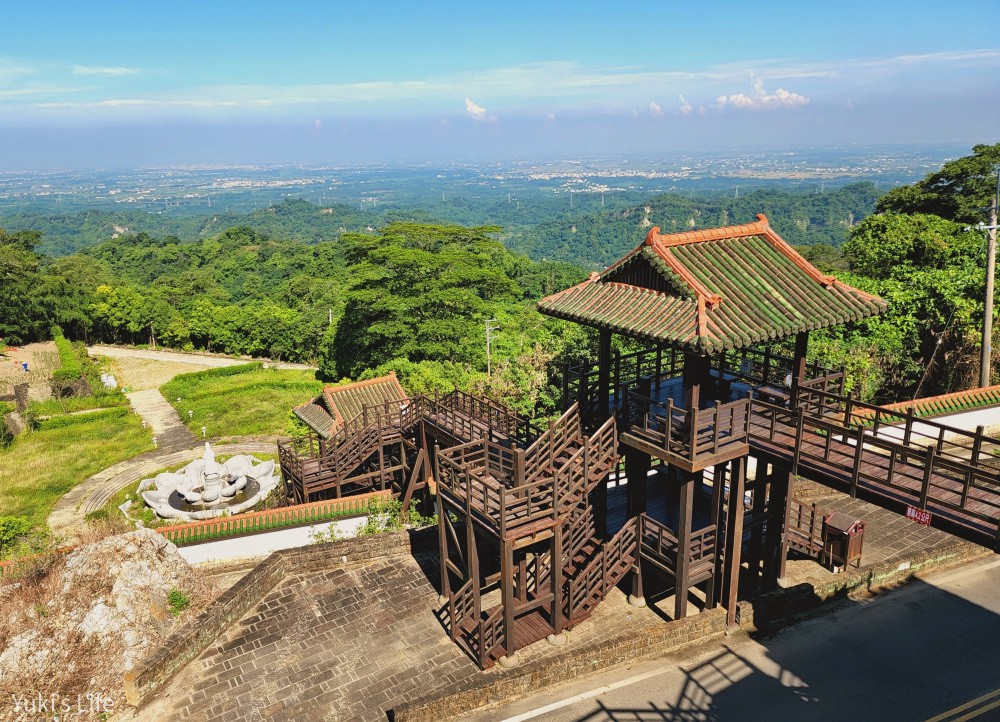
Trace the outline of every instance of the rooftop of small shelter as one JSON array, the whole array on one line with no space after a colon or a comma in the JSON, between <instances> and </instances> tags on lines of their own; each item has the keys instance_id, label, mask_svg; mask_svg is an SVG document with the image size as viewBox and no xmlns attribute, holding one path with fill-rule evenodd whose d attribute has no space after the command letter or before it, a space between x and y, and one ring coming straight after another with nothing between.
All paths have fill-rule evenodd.
<instances>
[{"instance_id":1,"label":"rooftop of small shelter","mask_svg":"<svg viewBox=\"0 0 1000 722\"><path fill-rule=\"evenodd\" d=\"M360 414L364 406L374 406L392 402L405 402L408 397L398 380L394 371L384 376L343 384L325 386L322 394L311 401L294 408L293 413L323 439L328 439L346 423Z\"/></svg>"},{"instance_id":2,"label":"rooftop of small shelter","mask_svg":"<svg viewBox=\"0 0 1000 722\"><path fill-rule=\"evenodd\" d=\"M759 213L754 223L663 235L657 226L651 229L642 244L601 273L594 273L582 283L542 299L538 305L541 313L698 354L709 354L749 346L876 315L887 309L885 301L820 272L772 230L765 215Z\"/></svg>"}]
</instances>

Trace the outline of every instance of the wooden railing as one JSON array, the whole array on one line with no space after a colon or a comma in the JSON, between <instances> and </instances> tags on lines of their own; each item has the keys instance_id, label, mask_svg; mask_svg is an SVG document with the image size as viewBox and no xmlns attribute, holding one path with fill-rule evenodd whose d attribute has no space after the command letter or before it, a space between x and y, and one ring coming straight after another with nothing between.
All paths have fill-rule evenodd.
<instances>
[{"instance_id":1,"label":"wooden railing","mask_svg":"<svg viewBox=\"0 0 1000 722\"><path fill-rule=\"evenodd\" d=\"M462 628L466 620L470 618L478 619L477 604L474 580L470 578L456 590L452 591L448 598L448 616L450 627L450 632L453 640L459 638L462 632Z\"/></svg>"},{"instance_id":2,"label":"wooden railing","mask_svg":"<svg viewBox=\"0 0 1000 722\"><path fill-rule=\"evenodd\" d=\"M636 520L629 521L609 540L587 566L567 582L565 599L567 619L575 622L589 611L596 603L604 598L610 590L635 563L638 541Z\"/></svg>"},{"instance_id":3,"label":"wooden railing","mask_svg":"<svg viewBox=\"0 0 1000 722\"><path fill-rule=\"evenodd\" d=\"M564 557L569 563L581 551L588 541L596 537L596 527L592 507L587 505L573 512L570 519L568 532L565 536L565 542L566 547Z\"/></svg>"},{"instance_id":4,"label":"wooden railing","mask_svg":"<svg viewBox=\"0 0 1000 722\"><path fill-rule=\"evenodd\" d=\"M703 461L713 463L728 454L739 452L745 448L748 442L749 414L750 399L741 399L725 404L718 404L705 409L686 409L676 406L671 399L664 404L631 391L628 403L639 411L631 417L637 420L634 428L641 432L641 437L649 439L666 453L688 461L696 466Z\"/></svg>"},{"instance_id":5,"label":"wooden railing","mask_svg":"<svg viewBox=\"0 0 1000 722\"><path fill-rule=\"evenodd\" d=\"M785 528L787 547L811 557L819 558L823 548L823 514L817 508L815 503L807 505L793 498L789 504L789 509Z\"/></svg>"},{"instance_id":6,"label":"wooden railing","mask_svg":"<svg viewBox=\"0 0 1000 722\"><path fill-rule=\"evenodd\" d=\"M675 573L679 542L675 534L667 526L644 514L638 516L639 534L639 550L642 557L651 560L663 569L671 573Z\"/></svg>"},{"instance_id":7,"label":"wooden railing","mask_svg":"<svg viewBox=\"0 0 1000 722\"><path fill-rule=\"evenodd\" d=\"M476 420L506 437L526 445L537 436L536 430L531 421L522 417L512 409L491 399L455 390L443 396L423 397L423 400L439 410L447 409Z\"/></svg>"},{"instance_id":8,"label":"wooden railing","mask_svg":"<svg viewBox=\"0 0 1000 722\"><path fill-rule=\"evenodd\" d=\"M653 562L662 569L670 573L676 573L680 544L679 540L673 531L663 524L645 514L637 516L639 531L639 552L642 557ZM717 526L709 525L692 533L690 537L688 560L691 565L714 559L717 539Z\"/></svg>"},{"instance_id":9,"label":"wooden railing","mask_svg":"<svg viewBox=\"0 0 1000 722\"><path fill-rule=\"evenodd\" d=\"M736 380L753 387L770 387L789 390L795 362L793 358L769 347L760 348L748 347L733 351L721 352L712 356L713 375L730 381ZM608 394L613 407L619 407L624 399L624 393L637 387L641 379L646 378L655 381L680 375L684 360L683 353L673 348L663 349L654 347L623 355L616 351L611 355L608 379ZM588 408L599 397L600 375L597 361L593 361L583 364L563 367L563 407L575 401ZM806 377L812 379L829 375L835 376L837 372L814 361L806 366ZM842 391L842 374L841 385L837 391Z\"/></svg>"},{"instance_id":10,"label":"wooden railing","mask_svg":"<svg viewBox=\"0 0 1000 722\"><path fill-rule=\"evenodd\" d=\"M714 559L717 536L717 529L715 525L709 525L699 530L692 533L690 539L689 555L688 557L691 564Z\"/></svg>"},{"instance_id":11,"label":"wooden railing","mask_svg":"<svg viewBox=\"0 0 1000 722\"><path fill-rule=\"evenodd\" d=\"M582 429L578 405L574 404L555 422L550 422L548 429L525 450L525 480L531 482L544 475L550 475L559 457L571 446L578 443L582 437Z\"/></svg>"},{"instance_id":12,"label":"wooden railing","mask_svg":"<svg viewBox=\"0 0 1000 722\"><path fill-rule=\"evenodd\" d=\"M987 545L1000 547L1000 477L995 459L982 453L984 443L996 444L1000 441L983 436L980 429L974 434L940 424L919 420L874 406L813 389L803 389L796 410L756 400L752 402L751 442L772 446L790 457L792 473L814 472L841 480L853 497L861 486L872 493L925 510L931 507L948 515L951 521L966 528ZM919 427L928 423L929 433Z\"/></svg>"},{"instance_id":13,"label":"wooden railing","mask_svg":"<svg viewBox=\"0 0 1000 722\"><path fill-rule=\"evenodd\" d=\"M804 388L799 392L798 405L809 418L818 416L848 428L867 427L866 437L894 441L921 451L933 445L937 455L976 466L985 466L1000 472L1000 459L984 451L984 446L997 448L1000 444L1000 439L985 435L983 427L971 432L928 419L918 418L911 409L901 411L857 401L849 395L845 396L815 388Z\"/></svg>"},{"instance_id":14,"label":"wooden railing","mask_svg":"<svg viewBox=\"0 0 1000 722\"><path fill-rule=\"evenodd\" d=\"M488 660L494 658L500 650L505 647L503 612L503 605L495 608L484 618L478 624L478 656L480 668L484 668Z\"/></svg>"}]
</instances>

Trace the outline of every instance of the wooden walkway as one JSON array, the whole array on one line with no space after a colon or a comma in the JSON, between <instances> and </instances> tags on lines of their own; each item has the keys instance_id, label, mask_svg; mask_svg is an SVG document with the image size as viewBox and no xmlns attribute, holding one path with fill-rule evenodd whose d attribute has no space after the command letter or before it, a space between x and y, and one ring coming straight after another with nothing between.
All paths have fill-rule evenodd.
<instances>
[{"instance_id":1,"label":"wooden walkway","mask_svg":"<svg viewBox=\"0 0 1000 722\"><path fill-rule=\"evenodd\" d=\"M993 548L1000 544L1000 478L992 462L974 464L938 453L934 445L908 444L877 435L869 429L849 427L822 417L805 414L755 400L752 405L749 437L752 451L796 473L855 496L866 496L889 508L906 512L908 507L931 512L931 524Z\"/></svg>"}]
</instances>

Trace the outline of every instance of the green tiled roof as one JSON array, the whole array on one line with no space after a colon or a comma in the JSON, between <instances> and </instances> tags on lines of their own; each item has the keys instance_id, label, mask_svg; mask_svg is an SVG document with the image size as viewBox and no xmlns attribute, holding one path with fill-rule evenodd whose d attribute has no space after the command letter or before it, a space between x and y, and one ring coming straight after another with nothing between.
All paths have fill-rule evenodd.
<instances>
[{"instance_id":1,"label":"green tiled roof","mask_svg":"<svg viewBox=\"0 0 1000 722\"><path fill-rule=\"evenodd\" d=\"M349 421L361 413L362 407L378 405L391 401L405 402L407 397L394 372L385 376L338 386L328 385L324 388L323 398L329 411L339 426Z\"/></svg>"},{"instance_id":2,"label":"green tiled roof","mask_svg":"<svg viewBox=\"0 0 1000 722\"><path fill-rule=\"evenodd\" d=\"M310 402L293 408L293 413L311 429L324 439L329 439L333 428L333 419L322 406L314 402Z\"/></svg>"},{"instance_id":3,"label":"green tiled roof","mask_svg":"<svg viewBox=\"0 0 1000 722\"><path fill-rule=\"evenodd\" d=\"M978 388L932 397L928 397L886 405L885 408L904 413L912 407L915 416L925 418L952 414L1000 405L1000 384L984 388Z\"/></svg>"},{"instance_id":4,"label":"green tiled roof","mask_svg":"<svg viewBox=\"0 0 1000 722\"><path fill-rule=\"evenodd\" d=\"M756 223L666 235L653 228L643 244L601 274L592 274L589 280L539 301L542 313L658 343L668 344L701 354L742 347L872 316L886 310L885 301L820 273L771 229L762 213Z\"/></svg>"}]
</instances>

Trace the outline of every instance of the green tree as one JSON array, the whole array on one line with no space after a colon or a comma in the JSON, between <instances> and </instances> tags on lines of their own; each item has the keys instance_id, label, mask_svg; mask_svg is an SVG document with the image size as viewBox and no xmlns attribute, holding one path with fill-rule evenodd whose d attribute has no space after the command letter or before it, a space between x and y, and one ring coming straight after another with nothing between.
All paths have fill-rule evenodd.
<instances>
[{"instance_id":1,"label":"green tree","mask_svg":"<svg viewBox=\"0 0 1000 722\"><path fill-rule=\"evenodd\" d=\"M993 145L980 144L973 147L973 153L945 164L941 169L914 184L894 189L879 199L876 209L881 212L932 214L964 224L973 224L985 220L984 212L996 188L996 175L1000 162L1000 143Z\"/></svg>"}]
</instances>

